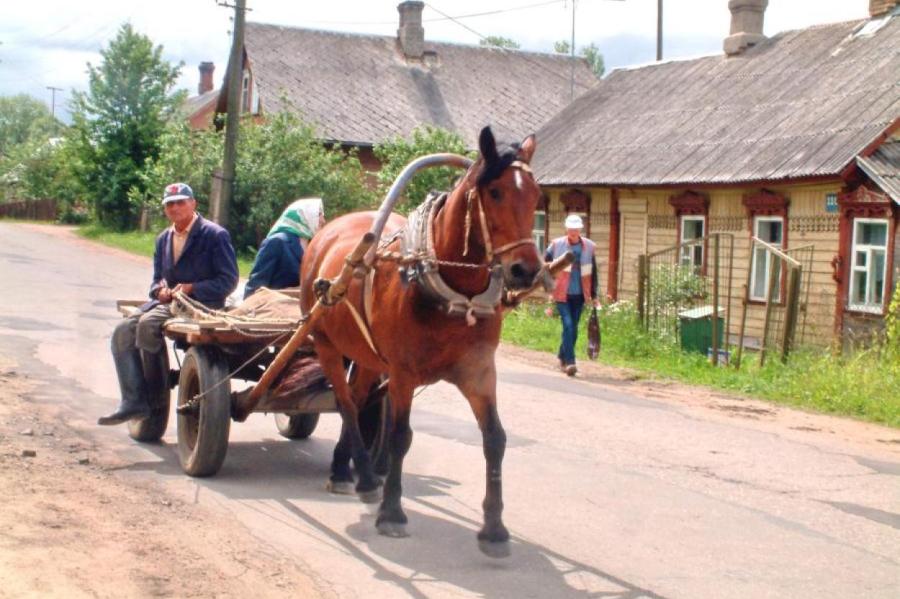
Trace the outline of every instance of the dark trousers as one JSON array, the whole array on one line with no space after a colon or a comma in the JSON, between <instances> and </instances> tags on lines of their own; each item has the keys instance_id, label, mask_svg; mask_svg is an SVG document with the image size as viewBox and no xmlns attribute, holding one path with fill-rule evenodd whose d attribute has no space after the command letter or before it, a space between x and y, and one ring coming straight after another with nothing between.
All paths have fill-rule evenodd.
<instances>
[{"instance_id":1,"label":"dark trousers","mask_svg":"<svg viewBox=\"0 0 900 599\"><path fill-rule=\"evenodd\" d=\"M575 345L577 338L578 325L584 305L584 297L581 295L567 295L567 302L557 302L556 305L561 318L563 327L561 344L558 353L558 357L564 365L575 364Z\"/></svg>"},{"instance_id":2,"label":"dark trousers","mask_svg":"<svg viewBox=\"0 0 900 599\"><path fill-rule=\"evenodd\" d=\"M163 324L173 316L168 305L159 305L147 312L136 314L121 321L116 327L112 336L111 347L120 386L123 404L141 400L147 403L149 395L155 391L149 387L155 384L160 384L166 382L161 377L168 374L159 372L160 352L167 351L162 330Z\"/></svg>"}]
</instances>

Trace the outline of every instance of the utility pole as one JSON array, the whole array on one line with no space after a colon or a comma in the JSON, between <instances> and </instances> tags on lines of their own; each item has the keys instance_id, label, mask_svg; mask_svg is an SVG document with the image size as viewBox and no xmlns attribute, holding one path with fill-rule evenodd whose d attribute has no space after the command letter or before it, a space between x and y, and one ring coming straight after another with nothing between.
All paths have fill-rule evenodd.
<instances>
[{"instance_id":1,"label":"utility pole","mask_svg":"<svg viewBox=\"0 0 900 599\"><path fill-rule=\"evenodd\" d=\"M234 191L236 152L240 116L242 109L241 89L243 76L243 58L244 26L246 7L246 0L236 0L233 5L220 1L219 6L233 7L235 11L234 19L233 38L227 71L227 93L226 128L221 191L218 200L212 208L212 219L223 227L228 225L229 208Z\"/></svg>"},{"instance_id":2,"label":"utility pole","mask_svg":"<svg viewBox=\"0 0 900 599\"><path fill-rule=\"evenodd\" d=\"M51 86L46 86L46 90L47 89L51 91L51 115L55 120L55 95L57 91L63 91L62 88L55 87Z\"/></svg>"},{"instance_id":3,"label":"utility pole","mask_svg":"<svg viewBox=\"0 0 900 599\"><path fill-rule=\"evenodd\" d=\"M661 62L662 58L663 30L663 0L657 0L658 7L657 14L657 39L656 60Z\"/></svg>"}]
</instances>

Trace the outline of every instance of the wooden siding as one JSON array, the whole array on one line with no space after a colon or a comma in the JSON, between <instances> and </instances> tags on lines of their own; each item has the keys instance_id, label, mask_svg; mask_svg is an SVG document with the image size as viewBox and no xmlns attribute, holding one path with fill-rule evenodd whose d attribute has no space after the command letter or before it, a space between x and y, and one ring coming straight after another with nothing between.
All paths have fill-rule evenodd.
<instances>
[{"instance_id":1,"label":"wooden siding","mask_svg":"<svg viewBox=\"0 0 900 599\"><path fill-rule=\"evenodd\" d=\"M836 299L831 261L838 252L838 214L826 212L826 194L841 192L843 182L837 180L828 183L800 184L765 187L770 191L789 200L786 235L788 249L814 245L811 265L808 294L800 299L806 304L805 326L801 321L806 344L827 345L832 341ZM633 300L636 294L637 256L645 252L649 253L675 246L678 238L678 221L668 199L684 189L619 189L620 230L619 300ZM735 236L731 297L731 335L737 335L742 306L741 300L749 269L751 226L747 211L742 202L744 195L759 192L759 187L725 187L702 190L710 200L707 223L708 233L726 233ZM598 263L602 275L606 274L608 261L610 188L592 187L582 189L591 195L592 238L597 244ZM564 234L562 222L566 214L558 198L567 188L552 188L545 190L550 198L550 238ZM753 304L748 307L745 335L751 343L761 338L764 318L764 305ZM897 241L894 261L895 281L900 280L900 240ZM602 297L606 292L606 276L600 278Z\"/></svg>"}]
</instances>

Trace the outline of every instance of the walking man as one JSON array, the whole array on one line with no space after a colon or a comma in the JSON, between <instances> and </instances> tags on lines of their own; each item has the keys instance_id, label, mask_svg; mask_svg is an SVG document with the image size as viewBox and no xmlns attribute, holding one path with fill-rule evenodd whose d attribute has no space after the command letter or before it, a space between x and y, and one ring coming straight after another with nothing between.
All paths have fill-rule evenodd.
<instances>
[{"instance_id":1,"label":"walking man","mask_svg":"<svg viewBox=\"0 0 900 599\"><path fill-rule=\"evenodd\" d=\"M583 227L582 217L572 213L565 220L566 235L553 240L548 247L545 254L545 261L549 262L563 255L568 251L572 251L575 256L573 263L557 276L552 296L563 324L562 337L558 355L560 367L568 376L574 376L577 371L575 360L575 347L579 320L585 303L598 305L596 285L594 251L595 243L581 234ZM552 308L547 308L547 315L552 317Z\"/></svg>"},{"instance_id":2,"label":"walking man","mask_svg":"<svg viewBox=\"0 0 900 599\"><path fill-rule=\"evenodd\" d=\"M113 413L98 420L99 425L115 425L134 419L146 418L151 412L149 399L155 391L152 386L167 383L168 373L159 372L160 354L166 350L162 327L172 317L171 304L174 294L179 291L211 308L222 308L227 297L236 287L238 280L236 257L227 231L196 213L196 200L190 187L182 182L166 186L162 201L166 217L172 224L157 237L154 255L154 272L149 294L151 300L142 306L139 312L118 324L112 336L111 347L121 390L121 403Z\"/></svg>"}]
</instances>

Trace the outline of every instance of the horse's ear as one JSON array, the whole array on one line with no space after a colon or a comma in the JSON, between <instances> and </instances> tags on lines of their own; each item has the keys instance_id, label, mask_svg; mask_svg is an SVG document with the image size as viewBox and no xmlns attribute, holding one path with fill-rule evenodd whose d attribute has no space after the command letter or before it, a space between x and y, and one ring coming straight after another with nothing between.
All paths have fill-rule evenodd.
<instances>
[{"instance_id":1,"label":"horse's ear","mask_svg":"<svg viewBox=\"0 0 900 599\"><path fill-rule=\"evenodd\" d=\"M522 142L518 154L520 159L529 164L536 148L536 140L534 134L531 134Z\"/></svg>"},{"instance_id":2,"label":"horse's ear","mask_svg":"<svg viewBox=\"0 0 900 599\"><path fill-rule=\"evenodd\" d=\"M491 164L497 161L499 157L496 148L496 142L493 134L489 126L485 126L481 131L479 137L479 148L482 156L487 164Z\"/></svg>"}]
</instances>

